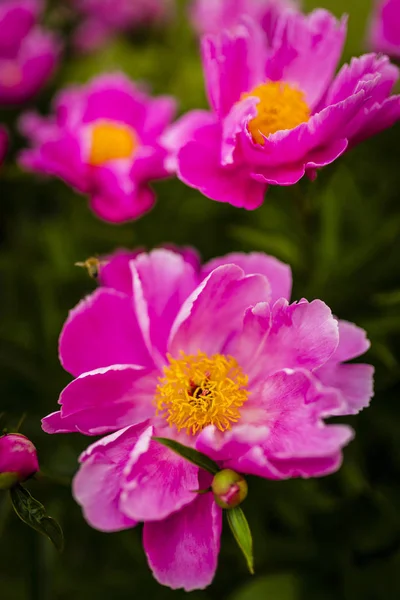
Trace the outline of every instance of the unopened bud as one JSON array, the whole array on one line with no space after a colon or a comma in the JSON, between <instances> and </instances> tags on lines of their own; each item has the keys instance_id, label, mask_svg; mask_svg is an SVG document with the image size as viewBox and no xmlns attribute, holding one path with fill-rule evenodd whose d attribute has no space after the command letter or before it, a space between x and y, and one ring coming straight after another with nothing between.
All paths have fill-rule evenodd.
<instances>
[{"instance_id":1,"label":"unopened bud","mask_svg":"<svg viewBox=\"0 0 400 600\"><path fill-rule=\"evenodd\" d=\"M221 508L228 509L234 508L244 501L248 492L248 488L246 480L241 475L230 469L224 469L215 475L211 485L215 501Z\"/></svg>"},{"instance_id":2,"label":"unopened bud","mask_svg":"<svg viewBox=\"0 0 400 600\"><path fill-rule=\"evenodd\" d=\"M38 459L35 447L31 441L23 435L18 433L10 433L0 437L0 490L8 489L25 480L34 475L39 469Z\"/></svg>"}]
</instances>

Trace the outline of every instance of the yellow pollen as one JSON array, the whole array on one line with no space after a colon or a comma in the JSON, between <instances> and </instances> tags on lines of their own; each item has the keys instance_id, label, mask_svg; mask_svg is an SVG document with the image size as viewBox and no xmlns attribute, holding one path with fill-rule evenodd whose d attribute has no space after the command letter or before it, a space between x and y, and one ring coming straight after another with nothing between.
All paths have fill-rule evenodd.
<instances>
[{"instance_id":1,"label":"yellow pollen","mask_svg":"<svg viewBox=\"0 0 400 600\"><path fill-rule=\"evenodd\" d=\"M293 129L300 124L309 120L311 113L303 92L294 88L287 84L282 82L268 82L257 86L250 92L242 95L242 99L252 96L258 97L260 101L257 105L257 116L252 119L247 126L255 143L264 145L265 141L264 136L267 137L271 134L281 130Z\"/></svg>"},{"instance_id":2,"label":"yellow pollen","mask_svg":"<svg viewBox=\"0 0 400 600\"><path fill-rule=\"evenodd\" d=\"M181 358L175 359L169 356L169 365L164 368L164 376L159 378L156 395L157 413L163 415L171 427L175 425L178 430L186 429L188 435L193 435L207 426L212 424L222 431L230 429L232 423L239 421L241 415L239 410L247 399L249 393L247 389L248 377L244 374L234 357L217 354L210 357L206 354L199 351L197 355L186 355L181 351Z\"/></svg>"},{"instance_id":3,"label":"yellow pollen","mask_svg":"<svg viewBox=\"0 0 400 600\"><path fill-rule=\"evenodd\" d=\"M139 141L135 131L128 126L121 123L115 123L104 121L94 125L91 134L91 142L89 162L92 166L99 166L109 161L117 159L131 158L139 145Z\"/></svg>"}]
</instances>

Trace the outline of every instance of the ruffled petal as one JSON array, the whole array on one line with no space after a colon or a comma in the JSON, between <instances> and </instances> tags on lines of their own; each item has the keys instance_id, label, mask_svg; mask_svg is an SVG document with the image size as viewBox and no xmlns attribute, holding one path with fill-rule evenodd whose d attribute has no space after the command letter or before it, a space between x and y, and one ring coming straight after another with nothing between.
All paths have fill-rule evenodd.
<instances>
[{"instance_id":1,"label":"ruffled petal","mask_svg":"<svg viewBox=\"0 0 400 600\"><path fill-rule=\"evenodd\" d=\"M263 202L267 187L266 183L260 183L251 178L251 168L243 163L227 166L221 166L221 131L219 125L205 127L196 133L196 139L189 142L179 150L177 159L178 177L186 184L199 190L206 196L216 201L229 203L237 207L253 210L259 207Z\"/></svg>"},{"instance_id":2,"label":"ruffled petal","mask_svg":"<svg viewBox=\"0 0 400 600\"><path fill-rule=\"evenodd\" d=\"M140 423L155 415L155 408L153 403L155 390L157 385L157 372L151 372L140 367L127 365L112 365L114 366L85 373L74 380L62 391L60 398L61 410L44 418L42 422L43 429L48 433L63 433L77 431L87 435L98 435L117 430L130 424Z\"/></svg>"},{"instance_id":3,"label":"ruffled petal","mask_svg":"<svg viewBox=\"0 0 400 600\"><path fill-rule=\"evenodd\" d=\"M135 521L126 516L119 508L119 503L124 469L131 452L145 428L141 427L128 427L95 443L86 450L80 458L81 466L73 482L73 493L77 502L82 506L85 518L91 526L102 531L116 531L132 527L136 525Z\"/></svg>"},{"instance_id":4,"label":"ruffled petal","mask_svg":"<svg viewBox=\"0 0 400 600\"><path fill-rule=\"evenodd\" d=\"M266 63L266 77L274 81L284 81L305 92L307 103L312 108L316 106L331 81L342 53L347 31L347 19L338 20L326 10L318 9L305 16L302 12L287 11L283 13L277 24L269 57Z\"/></svg>"},{"instance_id":5,"label":"ruffled petal","mask_svg":"<svg viewBox=\"0 0 400 600\"><path fill-rule=\"evenodd\" d=\"M265 277L261 275L252 275L244 276L244 272L237 266L231 264L219 267L210 274L184 303L173 325L168 346L169 352L176 357L182 349L186 354L196 354L200 350L210 355L221 352L229 338L241 328L245 310L259 301L268 301L270 294L270 287Z\"/></svg>"},{"instance_id":6,"label":"ruffled petal","mask_svg":"<svg viewBox=\"0 0 400 600\"><path fill-rule=\"evenodd\" d=\"M238 359L253 382L283 368L303 368L312 371L326 363L336 350L339 338L337 321L333 317L329 307L319 300L309 303L305 300L289 305L286 300L282 299L275 303L270 316L268 308L260 304L251 310L247 311L242 331L230 343L228 349L230 353ZM252 353L257 359L251 360Z\"/></svg>"},{"instance_id":7,"label":"ruffled petal","mask_svg":"<svg viewBox=\"0 0 400 600\"><path fill-rule=\"evenodd\" d=\"M217 36L205 36L202 41L202 58L208 96L210 104L220 117L224 117L245 92L249 92L253 87L264 80L263 65L263 56L266 56L265 35L261 28L252 22L246 20L246 24L236 26L231 30L223 29Z\"/></svg>"},{"instance_id":8,"label":"ruffled petal","mask_svg":"<svg viewBox=\"0 0 400 600\"><path fill-rule=\"evenodd\" d=\"M284 370L268 377L262 385L253 392L257 397L256 401L259 408L263 410L264 416L258 415L256 423L269 428L269 434L262 442L257 444L243 456L227 462L226 466L248 473L270 478L303 477L320 476L331 472L339 467L341 462L341 450L353 437L352 430L346 426L336 425L325 425L323 419L335 413L340 403L335 392L321 387L315 379L305 371Z\"/></svg>"},{"instance_id":9,"label":"ruffled petal","mask_svg":"<svg viewBox=\"0 0 400 600\"><path fill-rule=\"evenodd\" d=\"M291 267L274 257L260 252L244 253L234 252L221 257L213 259L204 265L202 269L202 276L207 277L212 270L222 265L229 264L234 264L240 267L246 275L255 274L262 274L267 278L271 288L271 295L270 299L271 305L280 298L290 299L292 284Z\"/></svg>"},{"instance_id":10,"label":"ruffled petal","mask_svg":"<svg viewBox=\"0 0 400 600\"><path fill-rule=\"evenodd\" d=\"M121 496L120 507L124 514L137 521L160 521L197 499L195 491L199 489L198 476L198 468L156 441L151 441L151 432L143 434L130 458L125 470L123 489Z\"/></svg>"},{"instance_id":11,"label":"ruffled petal","mask_svg":"<svg viewBox=\"0 0 400 600\"><path fill-rule=\"evenodd\" d=\"M371 365L361 364L342 364L343 362L357 357L363 354L369 349L370 343L366 336L366 332L353 324L345 321L339 321L339 345L327 363L316 371L316 375L325 385L339 390L345 402L344 406L340 414L355 414L368 405L373 395L373 379L374 369Z\"/></svg>"},{"instance_id":12,"label":"ruffled petal","mask_svg":"<svg viewBox=\"0 0 400 600\"><path fill-rule=\"evenodd\" d=\"M60 336L59 347L60 360L64 368L75 376L85 372L115 364L151 365L152 361L146 348L135 315L132 298L115 290L102 288L97 290L83 300L71 311Z\"/></svg>"},{"instance_id":13,"label":"ruffled petal","mask_svg":"<svg viewBox=\"0 0 400 600\"><path fill-rule=\"evenodd\" d=\"M222 510L215 504L212 494L198 495L194 502L161 522L145 523L143 533L143 541L149 564L157 581L161 584L176 589L182 588L188 591L206 588L212 581L216 570L220 544L220 538L222 526Z\"/></svg>"},{"instance_id":14,"label":"ruffled petal","mask_svg":"<svg viewBox=\"0 0 400 600\"><path fill-rule=\"evenodd\" d=\"M130 266L134 272L134 283L137 312L142 331L152 353L154 348L162 356L166 355L168 337L173 323L182 305L196 287L198 282L198 276L192 265L179 253L164 249L157 249L149 253L141 253Z\"/></svg>"}]
</instances>

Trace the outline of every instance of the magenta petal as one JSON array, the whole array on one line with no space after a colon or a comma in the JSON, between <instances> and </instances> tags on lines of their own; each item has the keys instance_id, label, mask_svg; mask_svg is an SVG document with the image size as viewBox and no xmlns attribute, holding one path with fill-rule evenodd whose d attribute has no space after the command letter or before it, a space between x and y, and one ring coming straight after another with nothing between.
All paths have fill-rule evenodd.
<instances>
[{"instance_id":1,"label":"magenta petal","mask_svg":"<svg viewBox=\"0 0 400 600\"><path fill-rule=\"evenodd\" d=\"M372 15L369 36L369 44L375 52L382 52L394 57L400 57L400 28L399 11L400 9L399 0L375 0L375 9Z\"/></svg>"},{"instance_id":2,"label":"magenta petal","mask_svg":"<svg viewBox=\"0 0 400 600\"><path fill-rule=\"evenodd\" d=\"M273 80L282 80L305 92L307 101L312 108L316 106L331 81L342 53L346 35L347 26L345 18L339 21L330 13L326 10L318 9L305 16L302 12L286 12L278 23L281 30L277 32L272 42L271 53L266 64L266 77Z\"/></svg>"},{"instance_id":3,"label":"magenta petal","mask_svg":"<svg viewBox=\"0 0 400 600\"><path fill-rule=\"evenodd\" d=\"M62 407L59 413L54 413L43 419L42 424L44 430L48 433L62 433L76 431L89 435L98 435L117 430L130 424L141 423L155 414L155 408L153 404L154 395L157 384L157 373L148 371L139 367L127 365L115 365L104 369L100 369L83 374L70 383L62 392L59 401Z\"/></svg>"},{"instance_id":4,"label":"magenta petal","mask_svg":"<svg viewBox=\"0 0 400 600\"><path fill-rule=\"evenodd\" d=\"M87 180L88 176L88 167L82 162L79 143L70 133L50 139L43 140L43 144L39 147L22 151L19 157L19 161L22 167L30 171L59 177L79 191L85 193L89 191ZM46 129L49 126L44 125ZM35 134L39 136L40 132Z\"/></svg>"},{"instance_id":5,"label":"magenta petal","mask_svg":"<svg viewBox=\"0 0 400 600\"><path fill-rule=\"evenodd\" d=\"M221 352L229 337L241 328L245 310L259 301L268 301L270 293L270 287L265 277L261 275L252 275L244 276L243 270L232 264L219 267L210 274L184 303L172 327L168 351L177 356L182 349L188 354L196 354L199 350L209 354Z\"/></svg>"},{"instance_id":6,"label":"magenta petal","mask_svg":"<svg viewBox=\"0 0 400 600\"><path fill-rule=\"evenodd\" d=\"M122 249L115 251L112 255L101 257L100 278L101 284L105 287L109 287L128 295L133 295L133 288L132 273L130 263L142 250L140 249L132 251Z\"/></svg>"},{"instance_id":7,"label":"magenta petal","mask_svg":"<svg viewBox=\"0 0 400 600\"><path fill-rule=\"evenodd\" d=\"M238 25L230 31L225 29L215 36L205 36L202 41L202 55L203 65L206 81L206 87L210 103L219 117L224 117L236 102L240 100L242 93L248 92L256 85L264 80L263 65L263 58L266 54L264 32L254 23L247 20L246 25Z\"/></svg>"},{"instance_id":8,"label":"magenta petal","mask_svg":"<svg viewBox=\"0 0 400 600\"><path fill-rule=\"evenodd\" d=\"M167 128L160 138L160 142L165 149L170 153L166 161L166 167L169 173L177 172L177 154L181 147L182 147L192 139L196 131L206 125L215 123L216 119L215 115L209 111L201 110L192 110L180 117L177 121Z\"/></svg>"},{"instance_id":9,"label":"magenta petal","mask_svg":"<svg viewBox=\"0 0 400 600\"><path fill-rule=\"evenodd\" d=\"M272 322L270 305L267 303L257 303L254 307L248 308L245 313L243 321L243 328L237 335L228 342L226 349L227 354L234 356L248 377L251 384L254 384L258 377L264 378L265 372L265 364L264 357L265 347L268 342Z\"/></svg>"},{"instance_id":10,"label":"magenta petal","mask_svg":"<svg viewBox=\"0 0 400 600\"><path fill-rule=\"evenodd\" d=\"M85 518L91 526L102 531L116 531L132 527L136 525L135 521L126 516L119 508L123 471L130 454L143 430L143 426L139 427L128 427L95 443L84 452L80 459L82 464L73 482L73 493L77 502L82 506Z\"/></svg>"},{"instance_id":11,"label":"magenta petal","mask_svg":"<svg viewBox=\"0 0 400 600\"><path fill-rule=\"evenodd\" d=\"M193 267L181 254L165 249L157 249L148 254L144 253L139 255L131 266L135 273L134 284L137 291L135 298L143 297L137 308L137 312L142 329L145 333L145 339L150 341L150 349L156 348L161 355L165 355L167 348L167 342L171 327L183 303L197 286L198 276Z\"/></svg>"},{"instance_id":12,"label":"magenta petal","mask_svg":"<svg viewBox=\"0 0 400 600\"><path fill-rule=\"evenodd\" d=\"M270 478L319 476L331 472L339 466L341 461L341 449L354 437L351 429L346 426L334 425L325 425L323 419L333 413L339 402L335 391L325 389L318 385L318 381L306 371L285 370L268 377L262 385L252 392L258 397L257 404L264 412L264 416L256 415L257 426L261 423L270 430L264 441L260 442L244 455L228 462L227 466L240 471Z\"/></svg>"},{"instance_id":13,"label":"magenta petal","mask_svg":"<svg viewBox=\"0 0 400 600\"><path fill-rule=\"evenodd\" d=\"M222 526L222 511L215 503L211 494L197 496L193 503L161 522L145 523L143 533L143 543L150 567L158 582L173 589L183 588L187 591L206 588L212 581L216 570L220 544L220 538Z\"/></svg>"},{"instance_id":14,"label":"magenta petal","mask_svg":"<svg viewBox=\"0 0 400 600\"><path fill-rule=\"evenodd\" d=\"M209 426L202 430L196 440L196 449L205 454L215 461L223 462L232 460L246 454L251 448L257 444L262 444L268 438L269 432L269 428L265 426L252 425L247 423L243 424L244 418L242 418L237 425L234 426L229 430L222 432L213 426Z\"/></svg>"},{"instance_id":15,"label":"magenta petal","mask_svg":"<svg viewBox=\"0 0 400 600\"><path fill-rule=\"evenodd\" d=\"M122 222L126 220L137 219L150 210L153 206L155 202L155 194L147 185L134 182L131 178L129 171L129 165L122 165L120 160L119 164L115 164L91 169L91 189L92 195L90 199L90 207L104 220L116 223Z\"/></svg>"},{"instance_id":16,"label":"magenta petal","mask_svg":"<svg viewBox=\"0 0 400 600\"><path fill-rule=\"evenodd\" d=\"M272 327L262 355L263 359L265 372L270 373L283 368L294 368L299 367L314 370L327 362L337 348L339 338L337 322L334 318L328 306L318 299L310 303L304 300L290 305L285 300L280 300L274 305L272 313Z\"/></svg>"},{"instance_id":17,"label":"magenta petal","mask_svg":"<svg viewBox=\"0 0 400 600\"><path fill-rule=\"evenodd\" d=\"M213 270L218 267L225 264L234 264L238 266L248 275L257 273L263 275L267 278L271 288L271 296L270 300L271 304L280 298L290 299L292 283L291 267L276 258L260 252L255 252L247 254L243 253L233 252L222 257L213 259L204 265L201 273L205 277Z\"/></svg>"},{"instance_id":18,"label":"magenta petal","mask_svg":"<svg viewBox=\"0 0 400 600\"><path fill-rule=\"evenodd\" d=\"M316 371L316 375L325 385L339 390L345 402L343 409L339 414L355 414L368 405L373 395L373 376L374 370L372 366L363 364L342 364L342 362L355 358L365 353L368 349L370 344L365 331L351 323L344 321L339 321L339 344L336 350L327 363Z\"/></svg>"},{"instance_id":19,"label":"magenta petal","mask_svg":"<svg viewBox=\"0 0 400 600\"><path fill-rule=\"evenodd\" d=\"M250 167L244 164L240 165L221 166L221 146L222 140L220 126L208 126L197 132L197 138L189 142L179 150L177 161L178 176L184 183L199 190L206 196L216 201L229 203L237 207L253 210L259 207L263 202L267 187L265 183L258 182L251 178Z\"/></svg>"},{"instance_id":20,"label":"magenta petal","mask_svg":"<svg viewBox=\"0 0 400 600\"><path fill-rule=\"evenodd\" d=\"M144 344L134 311L132 298L115 290L102 288L97 290L83 300L71 311L62 331L59 343L59 353L62 364L65 369L75 376L85 372L115 364L135 364L144 366L153 364Z\"/></svg>"},{"instance_id":21,"label":"magenta petal","mask_svg":"<svg viewBox=\"0 0 400 600\"><path fill-rule=\"evenodd\" d=\"M125 477L121 499L120 508L127 516L138 521L156 521L164 519L196 499L195 490L199 489L198 474L198 467L188 462L161 444L143 436L125 469Z\"/></svg>"}]
</instances>

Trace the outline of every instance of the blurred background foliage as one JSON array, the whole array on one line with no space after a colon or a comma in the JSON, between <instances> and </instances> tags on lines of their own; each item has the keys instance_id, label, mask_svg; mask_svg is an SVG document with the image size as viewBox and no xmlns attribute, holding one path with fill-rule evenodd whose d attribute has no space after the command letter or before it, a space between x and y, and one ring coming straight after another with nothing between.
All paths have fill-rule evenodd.
<instances>
[{"instance_id":1,"label":"blurred background foliage","mask_svg":"<svg viewBox=\"0 0 400 600\"><path fill-rule=\"evenodd\" d=\"M68 310L95 287L84 271L73 266L74 262L121 247L153 247L166 242L196 246L205 260L234 250L270 252L293 266L295 284L293 298L323 298L339 316L366 327L373 344L367 359L376 366L376 395L369 410L347 421L358 431L355 441L346 449L344 465L337 474L322 480L274 482L250 479L250 495L244 507L254 534L256 575L251 578L227 529L224 533L218 573L210 589L190 594L193 600L396 600L400 597L400 413L399 401L400 291L400 239L398 126L365 143L319 173L316 183L305 181L293 188L270 188L264 207L250 213L211 201L173 179L156 185L159 200L154 210L138 222L116 227L99 221L90 213L84 200L60 182L41 180L19 171L12 159L23 143L14 130L18 111L0 113L0 122L6 122L13 133L11 153L0 175L0 357L1 411L7 412L7 424L11 429L24 411L28 414L23 430L37 445L43 469L69 479L74 474L78 454L89 442L78 435L50 437L41 432L39 419L55 409L59 392L70 379L57 362L57 337ZM70 487L60 484L32 482L29 489L63 525L66 537L65 552L59 557L48 541L21 524L0 496L0 597L5 600L122 599L145 596L157 599L182 598L186 593L161 587L151 578L141 546L141 527L116 534L103 534L89 528L71 496ZM119 69L148 84L157 93L176 94L182 111L206 105L197 42L185 16L185 2L179 2L176 19L164 30L142 31L114 41L93 56L79 57L68 50L55 79L34 104L46 112L55 90L70 82L83 81L100 71ZM336 14L349 13L349 36L344 59L362 53L370 0L320 0ZM65 2L52 0L50 23L62 21ZM315 8L315 0L307 1L306 9Z\"/></svg>"}]
</instances>

